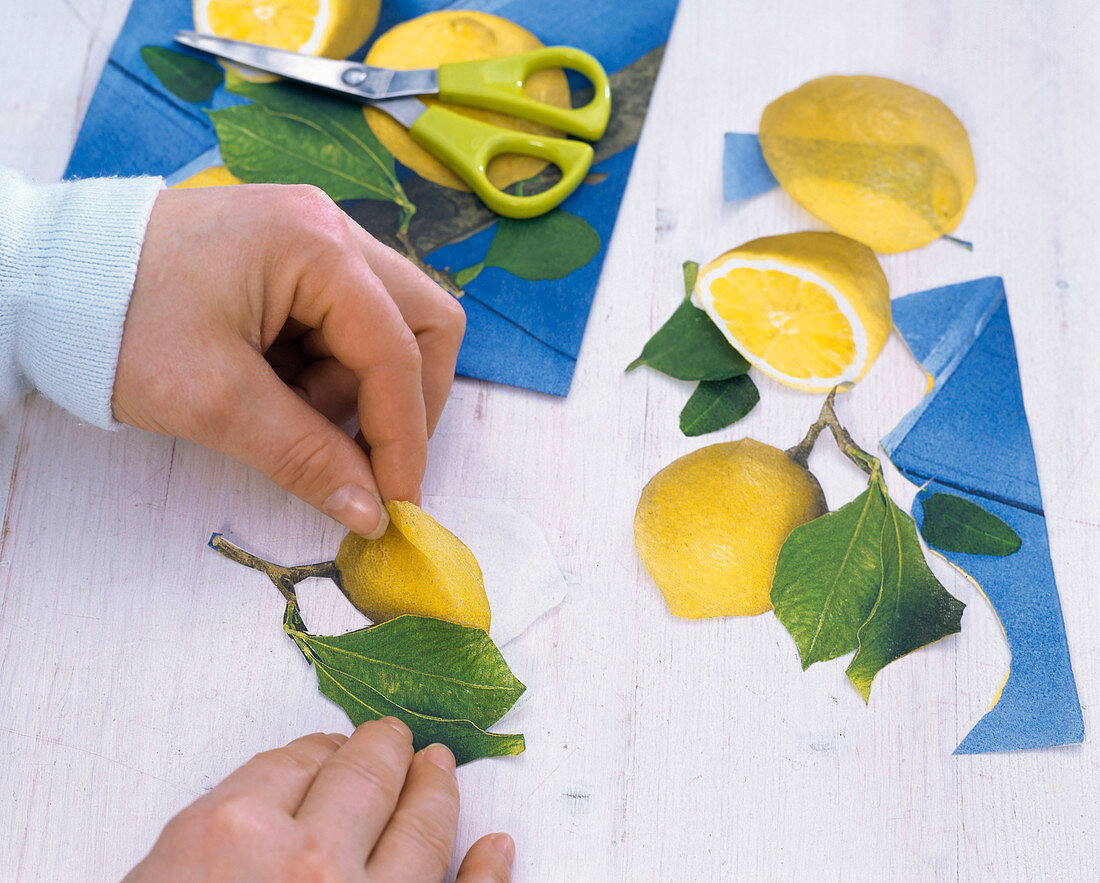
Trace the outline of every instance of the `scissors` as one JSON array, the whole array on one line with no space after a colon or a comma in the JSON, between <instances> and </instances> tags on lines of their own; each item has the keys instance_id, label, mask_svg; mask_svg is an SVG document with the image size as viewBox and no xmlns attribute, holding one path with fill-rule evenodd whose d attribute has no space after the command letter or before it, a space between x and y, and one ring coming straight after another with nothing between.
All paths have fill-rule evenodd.
<instances>
[{"instance_id":1,"label":"scissors","mask_svg":"<svg viewBox=\"0 0 1100 883\"><path fill-rule=\"evenodd\" d=\"M385 111L409 130L410 138L456 173L492 211L511 218L531 218L554 209L579 186L590 168L595 153L587 141L597 141L606 129L610 112L610 88L606 72L594 57L574 47L555 46L492 59L444 64L435 69L396 70L347 61L327 59L189 31L179 31L174 40L200 51L348 97ZM562 176L553 186L537 194L522 196L507 193L492 185L486 173L490 161L501 154L522 154L549 161L559 168ZM533 72L548 68L566 68L584 75L593 85L593 98L581 108L562 108L533 100L524 93L523 84ZM502 112L576 135L584 141L522 133L478 121L438 105L428 106L415 96L430 94L450 103Z\"/></svg>"}]
</instances>

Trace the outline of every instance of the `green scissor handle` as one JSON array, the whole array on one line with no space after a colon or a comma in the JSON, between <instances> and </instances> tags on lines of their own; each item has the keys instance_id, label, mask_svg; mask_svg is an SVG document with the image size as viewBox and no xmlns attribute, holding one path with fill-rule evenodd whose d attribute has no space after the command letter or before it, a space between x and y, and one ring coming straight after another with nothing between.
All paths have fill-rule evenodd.
<instances>
[{"instance_id":1,"label":"green scissor handle","mask_svg":"<svg viewBox=\"0 0 1100 883\"><path fill-rule=\"evenodd\" d=\"M585 142L516 132L481 122L436 105L427 108L408 130L412 140L439 159L465 182L492 211L510 218L530 218L546 213L558 205L578 187L590 168L594 153L592 147ZM558 166L561 171L562 178L546 191L528 196L516 196L500 190L491 183L486 173L490 161L501 154L522 154L546 160Z\"/></svg>"},{"instance_id":2,"label":"green scissor handle","mask_svg":"<svg viewBox=\"0 0 1100 883\"><path fill-rule=\"evenodd\" d=\"M594 57L574 47L555 46L491 59L443 64L438 68L439 98L445 102L491 109L540 123L590 141L598 140L606 129L610 112L610 87L606 72ZM524 82L533 72L549 68L565 68L579 72L591 82L594 91L591 101L582 108L561 108L531 99L523 89Z\"/></svg>"}]
</instances>

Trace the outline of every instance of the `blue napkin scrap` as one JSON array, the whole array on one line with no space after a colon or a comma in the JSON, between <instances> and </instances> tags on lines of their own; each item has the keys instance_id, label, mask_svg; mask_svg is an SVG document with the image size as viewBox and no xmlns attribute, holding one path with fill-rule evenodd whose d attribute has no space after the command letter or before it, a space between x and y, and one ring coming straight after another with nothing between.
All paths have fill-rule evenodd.
<instances>
[{"instance_id":1,"label":"blue napkin scrap","mask_svg":"<svg viewBox=\"0 0 1100 883\"><path fill-rule=\"evenodd\" d=\"M1049 549L1033 447L1021 390L1013 336L1002 279L991 277L908 295L893 302L894 325L932 380L931 392L883 440L883 446L898 469L921 488L913 504L914 519L923 523L923 500L937 492L959 495L1003 519L1023 540L1019 551L1003 557L937 551L978 584L1001 621L1011 654L1010 669L998 697L957 748L956 755L1056 746L1083 742L1084 728Z\"/></svg>"}]
</instances>

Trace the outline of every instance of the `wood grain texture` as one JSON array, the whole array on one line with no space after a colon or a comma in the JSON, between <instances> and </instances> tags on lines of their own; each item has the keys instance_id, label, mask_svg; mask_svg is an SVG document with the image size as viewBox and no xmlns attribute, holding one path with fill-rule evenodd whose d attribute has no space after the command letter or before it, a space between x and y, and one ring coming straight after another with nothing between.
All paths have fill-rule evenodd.
<instances>
[{"instance_id":1,"label":"wood grain texture","mask_svg":"<svg viewBox=\"0 0 1100 883\"><path fill-rule=\"evenodd\" d=\"M1097 502L1100 356L1098 135L1100 6L1089 2L981 4L682 0L603 274L570 395L565 401L460 378L433 441L426 493L502 500L539 522L571 587L568 599L508 648L509 662L539 688L508 724L528 736L525 755L464 766L460 849L490 830L509 830L518 841L517 881L936 880L1072 880L1092 878L1100 861L1100 759L1096 739L1100 701L1100 506ZM992 701L1008 661L1002 634L981 594L940 559L932 565L948 589L968 604L961 634L892 665L877 679L869 709L845 680L843 661L799 671L796 649L773 616L691 622L671 618L633 551L630 519L642 485L664 464L704 443L749 435L786 448L799 439L821 402L758 377L762 401L743 423L709 437L684 439L676 422L691 387L645 370L622 371L681 298L680 263L707 259L752 237L821 226L778 191L736 206L721 201L720 158L724 131L753 131L766 102L816 75L861 72L900 78L944 99L972 135L980 182L958 235L974 242L973 254L947 242L882 260L895 295L990 274L1004 275L1086 732L1082 747L955 758L950 752ZM347 728L341 712L315 693L313 675L279 628L280 598L260 577L221 559L204 545L212 529L280 562L311 561L336 549L337 526L230 460L194 446L134 431L101 434L36 397L2 420L0 475L15 463L0 554L0 693L6 713L0 724L0 880L116 879L146 851L168 818L250 755L313 730ZM46 179L61 174L81 117L127 5L126 0L43 0L0 8L0 161ZM923 395L924 378L895 336L865 380L837 404L842 420L870 447ZM859 491L859 476L824 438L810 460L833 507ZM320 584L305 599L319 620L340 619L344 601ZM912 500L913 488L892 471L887 479L900 504Z\"/></svg>"}]
</instances>

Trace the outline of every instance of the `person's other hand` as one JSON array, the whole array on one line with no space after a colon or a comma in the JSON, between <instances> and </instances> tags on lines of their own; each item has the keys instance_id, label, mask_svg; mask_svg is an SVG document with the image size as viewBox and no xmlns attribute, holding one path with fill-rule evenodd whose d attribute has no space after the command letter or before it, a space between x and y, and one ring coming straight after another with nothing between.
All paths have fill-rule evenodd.
<instances>
[{"instance_id":1,"label":"person's other hand","mask_svg":"<svg viewBox=\"0 0 1100 883\"><path fill-rule=\"evenodd\" d=\"M363 536L378 537L389 523L380 499L419 500L429 438L446 401L466 320L460 305L413 264L366 233L319 190L305 186L248 185L205 189L165 190L158 196L148 225L123 333L112 405L117 420L145 429L186 438L235 457ZM339 427L358 411L362 446Z\"/></svg>"},{"instance_id":2,"label":"person's other hand","mask_svg":"<svg viewBox=\"0 0 1100 883\"><path fill-rule=\"evenodd\" d=\"M414 755L409 728L393 717L362 724L351 736L314 734L254 757L170 821L147 857L126 876L126 882L263 880L272 883L307 880L429 883L442 880L449 866L456 833L459 803L453 754L443 745L430 745ZM515 844L507 834L490 834L471 845L459 869L456 883L509 883Z\"/></svg>"}]
</instances>

